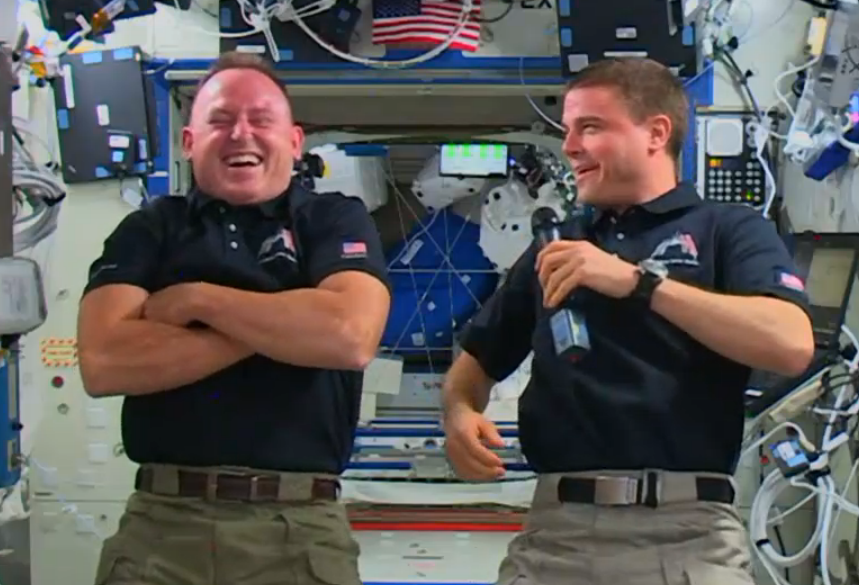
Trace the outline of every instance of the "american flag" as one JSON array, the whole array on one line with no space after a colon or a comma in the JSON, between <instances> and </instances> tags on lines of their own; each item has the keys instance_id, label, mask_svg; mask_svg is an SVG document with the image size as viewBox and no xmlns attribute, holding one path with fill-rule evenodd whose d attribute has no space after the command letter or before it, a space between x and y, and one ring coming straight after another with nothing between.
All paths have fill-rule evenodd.
<instances>
[{"instance_id":1,"label":"american flag","mask_svg":"<svg viewBox=\"0 0 859 585\"><path fill-rule=\"evenodd\" d=\"M463 8L463 2L459 0L373 0L373 12L372 35L374 44L426 43L441 44L446 41L457 28ZM448 48L467 51L476 51L480 45L481 23L468 19ZM481 0L473 0L471 15L477 18L480 14Z\"/></svg>"},{"instance_id":2,"label":"american flag","mask_svg":"<svg viewBox=\"0 0 859 585\"><path fill-rule=\"evenodd\" d=\"M782 272L780 276L780 281L781 285L791 288L798 291L803 292L805 288L803 281L797 276L786 272Z\"/></svg>"},{"instance_id":3,"label":"american flag","mask_svg":"<svg viewBox=\"0 0 859 585\"><path fill-rule=\"evenodd\" d=\"M342 252L344 256L366 256L367 252L367 248L366 243L362 242L348 242L342 244Z\"/></svg>"}]
</instances>

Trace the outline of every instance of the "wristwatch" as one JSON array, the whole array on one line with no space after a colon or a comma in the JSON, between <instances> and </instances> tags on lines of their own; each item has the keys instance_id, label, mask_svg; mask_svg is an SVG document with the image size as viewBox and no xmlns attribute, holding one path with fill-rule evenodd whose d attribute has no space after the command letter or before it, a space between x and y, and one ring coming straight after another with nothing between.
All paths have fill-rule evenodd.
<instances>
[{"instance_id":1,"label":"wristwatch","mask_svg":"<svg viewBox=\"0 0 859 585\"><path fill-rule=\"evenodd\" d=\"M637 268L639 272L639 277L635 287L630 295L630 298L648 307L650 307L652 296L656 288L668 275L668 269L665 264L656 260L646 259L638 263Z\"/></svg>"}]
</instances>

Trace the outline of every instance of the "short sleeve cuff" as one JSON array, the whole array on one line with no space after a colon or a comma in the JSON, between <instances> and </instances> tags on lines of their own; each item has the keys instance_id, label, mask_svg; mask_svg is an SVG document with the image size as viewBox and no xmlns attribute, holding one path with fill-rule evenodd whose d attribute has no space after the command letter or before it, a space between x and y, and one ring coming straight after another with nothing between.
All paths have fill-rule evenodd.
<instances>
[{"instance_id":1,"label":"short sleeve cuff","mask_svg":"<svg viewBox=\"0 0 859 585\"><path fill-rule=\"evenodd\" d=\"M138 287L143 289L150 293L154 292L148 279L142 277L142 275L134 273L125 273L121 271L110 271L108 272L96 273L87 283L84 288L83 295L87 294L102 287L110 285L128 285Z\"/></svg>"},{"instance_id":2,"label":"short sleeve cuff","mask_svg":"<svg viewBox=\"0 0 859 585\"><path fill-rule=\"evenodd\" d=\"M773 285L769 286L763 286L747 291L743 291L744 294L756 296L762 296L775 298L789 302L799 307L811 318L811 311L809 302L805 293L789 288L782 286Z\"/></svg>"},{"instance_id":3,"label":"short sleeve cuff","mask_svg":"<svg viewBox=\"0 0 859 585\"><path fill-rule=\"evenodd\" d=\"M488 377L497 382L506 379L512 371L497 345L497 341L486 331L474 326L467 326L460 338L460 347L477 361Z\"/></svg>"},{"instance_id":4,"label":"short sleeve cuff","mask_svg":"<svg viewBox=\"0 0 859 585\"><path fill-rule=\"evenodd\" d=\"M365 273L370 275L382 282L391 294L393 294L392 286L385 269L368 263L344 262L329 265L318 271L314 275L314 279L313 286L318 286L318 284L330 276L337 273L347 271L356 271Z\"/></svg>"}]
</instances>

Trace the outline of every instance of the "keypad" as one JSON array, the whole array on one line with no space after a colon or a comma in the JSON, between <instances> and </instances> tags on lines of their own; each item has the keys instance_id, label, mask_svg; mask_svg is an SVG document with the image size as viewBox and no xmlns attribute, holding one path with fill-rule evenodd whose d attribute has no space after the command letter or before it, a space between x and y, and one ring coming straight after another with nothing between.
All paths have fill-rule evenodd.
<instances>
[{"instance_id":1,"label":"keypad","mask_svg":"<svg viewBox=\"0 0 859 585\"><path fill-rule=\"evenodd\" d=\"M754 205L762 205L765 199L766 191L766 177L763 169L759 161L753 160L733 166L737 168L730 169L718 167L708 168L705 183L705 198L720 202L739 203Z\"/></svg>"}]
</instances>

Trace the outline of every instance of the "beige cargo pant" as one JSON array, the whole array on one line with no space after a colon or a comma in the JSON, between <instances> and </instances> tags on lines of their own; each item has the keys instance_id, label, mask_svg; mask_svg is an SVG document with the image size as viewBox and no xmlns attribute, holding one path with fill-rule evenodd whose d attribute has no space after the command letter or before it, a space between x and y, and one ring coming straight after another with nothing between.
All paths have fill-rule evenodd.
<instances>
[{"instance_id":1,"label":"beige cargo pant","mask_svg":"<svg viewBox=\"0 0 859 585\"><path fill-rule=\"evenodd\" d=\"M557 485L561 475L548 474L539 477L531 508L522 531L509 543L508 554L499 567L498 585L755 585L750 572L750 557L746 532L732 505L704 502L671 503L655 508L639 506L598 506L590 504L562 503L557 500Z\"/></svg>"},{"instance_id":2,"label":"beige cargo pant","mask_svg":"<svg viewBox=\"0 0 859 585\"><path fill-rule=\"evenodd\" d=\"M312 585L361 585L358 570L359 545L352 537L344 506L340 502L316 500L284 503L255 503L218 501L158 495L137 491L130 498L116 534L104 541L94 585Z\"/></svg>"}]
</instances>

